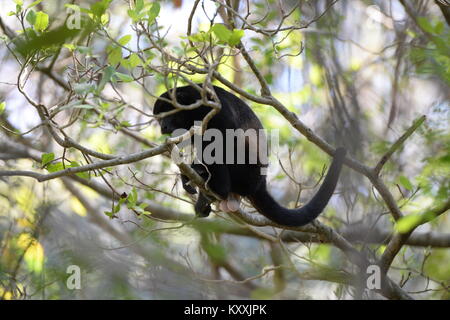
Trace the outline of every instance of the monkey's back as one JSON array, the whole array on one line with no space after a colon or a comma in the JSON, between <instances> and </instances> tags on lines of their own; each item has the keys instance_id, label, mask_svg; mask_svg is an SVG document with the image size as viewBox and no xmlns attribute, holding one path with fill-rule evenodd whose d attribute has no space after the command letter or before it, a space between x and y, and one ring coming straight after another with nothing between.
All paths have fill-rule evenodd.
<instances>
[{"instance_id":1,"label":"monkey's back","mask_svg":"<svg viewBox=\"0 0 450 320\"><path fill-rule=\"evenodd\" d=\"M264 155L265 159L261 159L260 148L265 147L263 150L267 150L267 139L261 122L253 111L243 100L223 89L218 87L214 87L218 96L221 101L222 108L221 112L217 115L217 120L225 120L212 125L220 130L224 128L217 128L228 121L231 115L233 124L231 129L242 129L245 131L251 129L255 130L257 142L246 139L245 153L250 154L256 154L257 163L249 163L250 156L245 158L245 164L236 163L232 164L227 164L230 173L231 181L231 191L239 194L243 196L247 196L254 193L260 184L265 182L265 174L267 165L267 151ZM236 155L237 151L237 147L235 143L234 150Z\"/></svg>"}]
</instances>

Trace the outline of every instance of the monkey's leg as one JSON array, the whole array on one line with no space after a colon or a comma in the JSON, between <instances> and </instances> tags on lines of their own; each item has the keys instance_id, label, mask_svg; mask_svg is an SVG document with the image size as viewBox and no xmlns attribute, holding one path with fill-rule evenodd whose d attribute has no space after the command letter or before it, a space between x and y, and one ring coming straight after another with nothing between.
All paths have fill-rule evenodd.
<instances>
[{"instance_id":1,"label":"monkey's leg","mask_svg":"<svg viewBox=\"0 0 450 320\"><path fill-rule=\"evenodd\" d=\"M215 164L206 166L201 164L193 164L192 166L195 171L207 182L207 188L217 194L221 199L227 199L231 188L231 183L228 170L225 165L217 165ZM207 217L212 209L210 205L214 199L211 199L202 192L200 192L196 203L194 207L197 216L202 217Z\"/></svg>"},{"instance_id":2,"label":"monkey's leg","mask_svg":"<svg viewBox=\"0 0 450 320\"><path fill-rule=\"evenodd\" d=\"M231 189L231 181L228 169L226 165L222 164L214 164L208 166L209 175L209 179L205 179L207 182L207 187L210 189L224 200L227 199Z\"/></svg>"}]
</instances>

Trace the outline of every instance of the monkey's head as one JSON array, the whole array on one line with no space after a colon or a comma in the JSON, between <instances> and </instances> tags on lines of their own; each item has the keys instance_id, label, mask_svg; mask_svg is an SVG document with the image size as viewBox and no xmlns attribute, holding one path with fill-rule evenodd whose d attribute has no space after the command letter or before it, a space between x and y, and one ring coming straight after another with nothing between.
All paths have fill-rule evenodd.
<instances>
[{"instance_id":1,"label":"monkey's head","mask_svg":"<svg viewBox=\"0 0 450 320\"><path fill-rule=\"evenodd\" d=\"M188 130L193 126L195 121L202 121L210 109L209 107L201 106L192 110L183 110L158 118L157 119L161 127L161 134L172 134L177 129L183 129ZM176 88L176 100L179 104L187 106L193 104L201 99L200 93L195 89L189 86L181 87ZM158 115L175 110L175 108L171 103L165 100L158 99L155 104L153 110L153 115ZM170 92L175 89L172 89L164 93L159 97L171 100Z\"/></svg>"}]
</instances>

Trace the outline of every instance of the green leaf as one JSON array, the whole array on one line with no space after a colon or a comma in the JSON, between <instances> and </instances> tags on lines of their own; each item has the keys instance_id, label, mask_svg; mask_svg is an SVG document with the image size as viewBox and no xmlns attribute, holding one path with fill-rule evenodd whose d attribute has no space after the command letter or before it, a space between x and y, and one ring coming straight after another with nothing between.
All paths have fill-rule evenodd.
<instances>
[{"instance_id":1,"label":"green leaf","mask_svg":"<svg viewBox=\"0 0 450 320\"><path fill-rule=\"evenodd\" d=\"M45 31L46 30L49 24L49 16L45 13L41 11L40 11L36 13L36 20L34 24L34 26L35 30L41 32Z\"/></svg>"},{"instance_id":2,"label":"green leaf","mask_svg":"<svg viewBox=\"0 0 450 320\"><path fill-rule=\"evenodd\" d=\"M134 21L132 22L135 22L139 20L138 15L134 10L130 9L126 11L128 12L127 13L129 17Z\"/></svg>"},{"instance_id":3,"label":"green leaf","mask_svg":"<svg viewBox=\"0 0 450 320\"><path fill-rule=\"evenodd\" d=\"M132 192L128 195L127 202L128 208L134 208L132 207L136 206L138 198L137 191L135 187L133 187Z\"/></svg>"},{"instance_id":4,"label":"green leaf","mask_svg":"<svg viewBox=\"0 0 450 320\"><path fill-rule=\"evenodd\" d=\"M413 189L413 186L409 179L403 175L398 178L398 183L404 187L406 189L410 191L414 190Z\"/></svg>"},{"instance_id":5,"label":"green leaf","mask_svg":"<svg viewBox=\"0 0 450 320\"><path fill-rule=\"evenodd\" d=\"M23 0L14 0L14 2L18 5L22 6L23 4Z\"/></svg>"},{"instance_id":6,"label":"green leaf","mask_svg":"<svg viewBox=\"0 0 450 320\"><path fill-rule=\"evenodd\" d=\"M129 42L132 38L132 35L126 35L124 36L118 40L118 43L122 45L123 46L124 46L129 43Z\"/></svg>"},{"instance_id":7,"label":"green leaf","mask_svg":"<svg viewBox=\"0 0 450 320\"><path fill-rule=\"evenodd\" d=\"M64 47L71 51L71 52L75 51L76 47L74 44L64 44L63 47Z\"/></svg>"},{"instance_id":8,"label":"green leaf","mask_svg":"<svg viewBox=\"0 0 450 320\"><path fill-rule=\"evenodd\" d=\"M410 214L408 215L403 217L398 220L395 226L395 230L400 233L406 233L410 231L413 228L418 225L422 222L423 218L421 214Z\"/></svg>"},{"instance_id":9,"label":"green leaf","mask_svg":"<svg viewBox=\"0 0 450 320\"><path fill-rule=\"evenodd\" d=\"M429 22L427 18L422 17L418 17L417 20L421 28L425 31L429 33L434 33L434 29L430 22Z\"/></svg>"},{"instance_id":10,"label":"green leaf","mask_svg":"<svg viewBox=\"0 0 450 320\"><path fill-rule=\"evenodd\" d=\"M22 11L22 5L17 4L16 7L16 13L15 14L17 15L21 13Z\"/></svg>"},{"instance_id":11,"label":"green leaf","mask_svg":"<svg viewBox=\"0 0 450 320\"><path fill-rule=\"evenodd\" d=\"M26 16L26 20L30 23L30 25L34 26L36 22L36 12L34 10L30 10Z\"/></svg>"},{"instance_id":12,"label":"green leaf","mask_svg":"<svg viewBox=\"0 0 450 320\"><path fill-rule=\"evenodd\" d=\"M1 102L0 105L0 115L3 114L6 108L6 102Z\"/></svg>"},{"instance_id":13,"label":"green leaf","mask_svg":"<svg viewBox=\"0 0 450 320\"><path fill-rule=\"evenodd\" d=\"M148 23L151 24L156 19L160 12L160 6L159 2L154 2L148 12Z\"/></svg>"},{"instance_id":14,"label":"green leaf","mask_svg":"<svg viewBox=\"0 0 450 320\"><path fill-rule=\"evenodd\" d=\"M134 209L137 213L147 215L151 215L151 212L145 210L145 209L147 206L147 204L145 203L141 203L140 205L136 206L133 207L133 211Z\"/></svg>"},{"instance_id":15,"label":"green leaf","mask_svg":"<svg viewBox=\"0 0 450 320\"><path fill-rule=\"evenodd\" d=\"M117 65L122 59L122 49L119 47L115 47L110 51L108 56L108 60L111 65Z\"/></svg>"},{"instance_id":16,"label":"green leaf","mask_svg":"<svg viewBox=\"0 0 450 320\"><path fill-rule=\"evenodd\" d=\"M129 60L130 66L131 68L135 68L139 65L141 64L141 60L139 56L136 54L135 53L131 54L131 55L128 60Z\"/></svg>"},{"instance_id":17,"label":"green leaf","mask_svg":"<svg viewBox=\"0 0 450 320\"><path fill-rule=\"evenodd\" d=\"M100 23L105 26L108 24L109 20L109 15L105 13L106 14L103 14L100 18Z\"/></svg>"},{"instance_id":18,"label":"green leaf","mask_svg":"<svg viewBox=\"0 0 450 320\"><path fill-rule=\"evenodd\" d=\"M62 162L57 162L59 163L52 164L48 164L46 167L47 170L51 173L59 171L64 170L64 166L63 166Z\"/></svg>"},{"instance_id":19,"label":"green leaf","mask_svg":"<svg viewBox=\"0 0 450 320\"><path fill-rule=\"evenodd\" d=\"M211 29L212 29L213 32L217 37L220 41L227 43L232 35L232 31L230 31L227 27L222 24L214 24Z\"/></svg>"},{"instance_id":20,"label":"green leaf","mask_svg":"<svg viewBox=\"0 0 450 320\"><path fill-rule=\"evenodd\" d=\"M104 211L104 214L110 218L112 219L114 217L114 213L110 211Z\"/></svg>"},{"instance_id":21,"label":"green leaf","mask_svg":"<svg viewBox=\"0 0 450 320\"><path fill-rule=\"evenodd\" d=\"M201 32L193 34L192 35L188 37L188 39L194 42L204 42L208 41L208 35L210 34L203 31L199 31Z\"/></svg>"},{"instance_id":22,"label":"green leaf","mask_svg":"<svg viewBox=\"0 0 450 320\"><path fill-rule=\"evenodd\" d=\"M42 167L44 167L49 163L55 159L55 155L56 154L52 153L41 154L41 163Z\"/></svg>"},{"instance_id":23,"label":"green leaf","mask_svg":"<svg viewBox=\"0 0 450 320\"><path fill-rule=\"evenodd\" d=\"M125 82L130 82L134 81L133 77L129 76L129 75L118 72L116 72L115 75L118 78L122 81Z\"/></svg>"},{"instance_id":24,"label":"green leaf","mask_svg":"<svg viewBox=\"0 0 450 320\"><path fill-rule=\"evenodd\" d=\"M244 30L240 29L234 29L231 36L228 41L229 45L234 46L238 45L239 44L241 39L244 35Z\"/></svg>"},{"instance_id":25,"label":"green leaf","mask_svg":"<svg viewBox=\"0 0 450 320\"><path fill-rule=\"evenodd\" d=\"M120 124L121 127L130 127L131 125L132 124L128 121L121 121Z\"/></svg>"},{"instance_id":26,"label":"green leaf","mask_svg":"<svg viewBox=\"0 0 450 320\"><path fill-rule=\"evenodd\" d=\"M135 10L138 14L144 7L144 1L142 0L136 0L135 6Z\"/></svg>"},{"instance_id":27,"label":"green leaf","mask_svg":"<svg viewBox=\"0 0 450 320\"><path fill-rule=\"evenodd\" d=\"M444 22L442 21L440 21L435 25L434 30L436 34L442 34L444 30L445 26L444 27Z\"/></svg>"},{"instance_id":28,"label":"green leaf","mask_svg":"<svg viewBox=\"0 0 450 320\"><path fill-rule=\"evenodd\" d=\"M104 14L109 7L110 4L112 0L103 0L93 4L90 6L91 12L95 16L99 18Z\"/></svg>"},{"instance_id":29,"label":"green leaf","mask_svg":"<svg viewBox=\"0 0 450 320\"><path fill-rule=\"evenodd\" d=\"M26 9L29 9L33 7L42 2L42 0L37 0L35 1L26 7Z\"/></svg>"}]
</instances>

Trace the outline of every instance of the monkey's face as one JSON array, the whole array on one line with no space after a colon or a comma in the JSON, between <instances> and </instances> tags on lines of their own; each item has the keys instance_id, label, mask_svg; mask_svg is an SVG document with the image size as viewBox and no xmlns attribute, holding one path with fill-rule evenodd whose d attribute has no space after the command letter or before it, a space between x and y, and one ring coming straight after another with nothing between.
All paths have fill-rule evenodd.
<instances>
[{"instance_id":1,"label":"monkey's face","mask_svg":"<svg viewBox=\"0 0 450 320\"><path fill-rule=\"evenodd\" d=\"M181 128L186 130L181 122L180 124L176 116L167 116L162 118L158 119L158 121L161 127L161 133L164 134L171 134L176 130Z\"/></svg>"},{"instance_id":2,"label":"monkey's face","mask_svg":"<svg viewBox=\"0 0 450 320\"><path fill-rule=\"evenodd\" d=\"M162 134L172 134L175 130L180 129L189 130L194 125L195 121L201 121L210 109L202 106L192 110L185 110L170 114L163 117L157 118L160 125ZM187 87L177 87L176 98L177 102L183 105L189 105L194 103L201 98L200 97L199 93L191 88ZM158 99L155 104L153 111L154 115L160 115L174 110L175 109L173 105L167 101ZM166 92L160 96L170 100L169 92Z\"/></svg>"}]
</instances>

